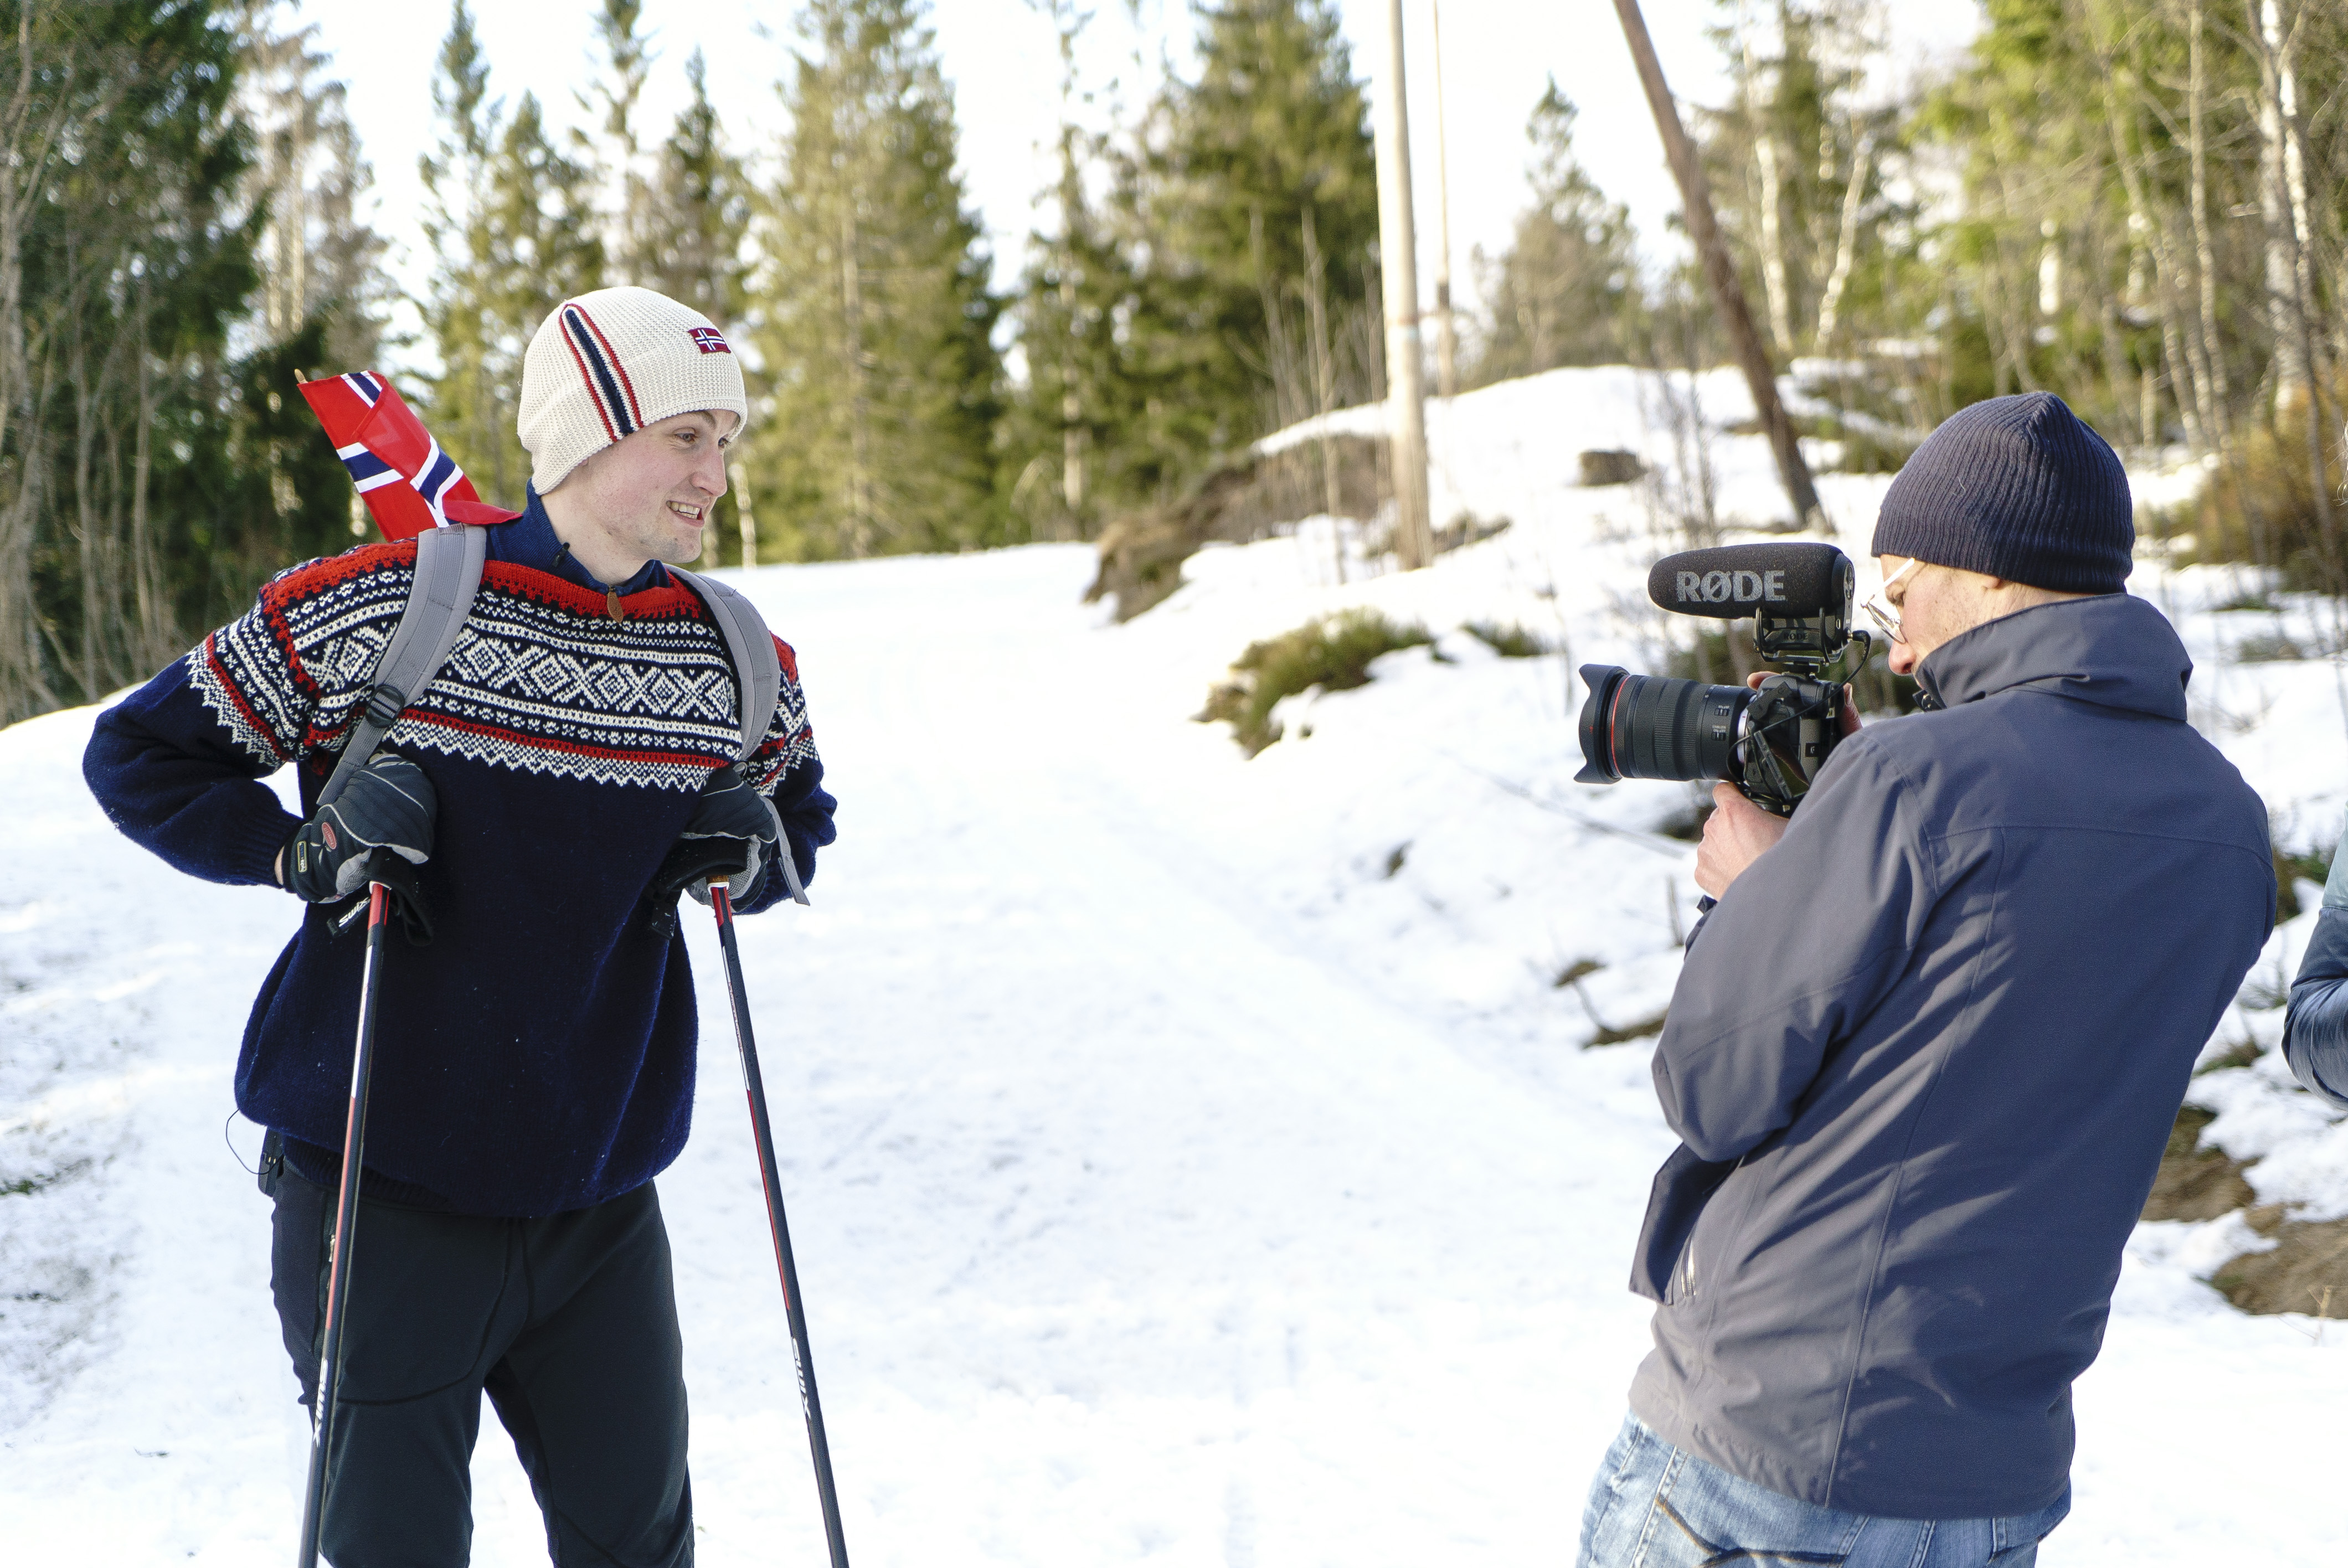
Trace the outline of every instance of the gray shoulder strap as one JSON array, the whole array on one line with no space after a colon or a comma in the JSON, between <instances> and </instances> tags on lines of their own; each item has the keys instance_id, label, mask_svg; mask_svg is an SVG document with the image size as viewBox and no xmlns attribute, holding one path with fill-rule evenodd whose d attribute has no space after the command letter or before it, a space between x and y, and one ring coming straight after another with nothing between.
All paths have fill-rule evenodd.
<instances>
[{"instance_id":1,"label":"gray shoulder strap","mask_svg":"<svg viewBox=\"0 0 2348 1568\"><path fill-rule=\"evenodd\" d=\"M774 640L758 611L747 597L721 581L672 566L665 569L698 594L716 623L736 673L741 700L739 762L747 763L771 725L780 693L780 661ZM777 861L793 900L801 905L809 904L772 800L766 800L778 839L785 845Z\"/></svg>"},{"instance_id":2,"label":"gray shoulder strap","mask_svg":"<svg viewBox=\"0 0 2348 1568\"><path fill-rule=\"evenodd\" d=\"M742 698L740 715L740 746L737 761L747 762L761 743L772 723L780 693L779 659L772 636L758 611L746 596L721 581L672 566L666 569L693 589L711 610L736 672Z\"/></svg>"},{"instance_id":3,"label":"gray shoulder strap","mask_svg":"<svg viewBox=\"0 0 2348 1568\"><path fill-rule=\"evenodd\" d=\"M319 798L322 805L336 800L355 771L365 766L406 707L427 689L445 663L462 629L481 578L487 554L487 529L479 527L456 526L430 529L419 536L413 581L402 616L377 667L372 687L337 765Z\"/></svg>"}]
</instances>

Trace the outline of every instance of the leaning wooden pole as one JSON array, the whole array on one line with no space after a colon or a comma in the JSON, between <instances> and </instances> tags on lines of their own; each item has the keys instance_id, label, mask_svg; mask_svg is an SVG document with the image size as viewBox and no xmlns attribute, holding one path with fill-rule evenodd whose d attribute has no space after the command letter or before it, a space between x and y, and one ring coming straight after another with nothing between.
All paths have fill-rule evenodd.
<instances>
[{"instance_id":1,"label":"leaning wooden pole","mask_svg":"<svg viewBox=\"0 0 2348 1568\"><path fill-rule=\"evenodd\" d=\"M1717 225L1706 181L1694 148L1682 125L1636 0L1615 0L1615 5L1682 197L1686 227L1702 262L1723 323L1751 391L1762 429L1769 439L1783 484L1798 522L1810 527L1824 521L1813 481L1777 391L1774 365L1756 330L1731 255Z\"/></svg>"},{"instance_id":2,"label":"leaning wooden pole","mask_svg":"<svg viewBox=\"0 0 2348 1568\"><path fill-rule=\"evenodd\" d=\"M1387 0L1387 96L1375 118L1375 147L1380 208L1380 241L1393 477L1397 507L1395 540L1399 563L1406 571L1430 565L1434 557L1427 480L1420 317L1416 290L1415 237L1404 67L1401 0Z\"/></svg>"}]
</instances>

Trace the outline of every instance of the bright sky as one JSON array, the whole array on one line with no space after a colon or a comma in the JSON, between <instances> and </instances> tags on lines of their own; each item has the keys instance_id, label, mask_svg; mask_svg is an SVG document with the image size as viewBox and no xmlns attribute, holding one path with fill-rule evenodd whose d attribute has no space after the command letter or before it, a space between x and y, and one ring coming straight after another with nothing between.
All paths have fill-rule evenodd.
<instances>
[{"instance_id":1,"label":"bright sky","mask_svg":"<svg viewBox=\"0 0 2348 1568\"><path fill-rule=\"evenodd\" d=\"M1434 19L1440 6L1455 299L1473 300L1472 247L1500 251L1526 199L1524 122L1550 74L1580 108L1578 154L1599 185L1629 206L1645 247L1669 246L1663 222L1678 203L1611 0L1403 0L1422 288L1431 299L1438 242ZM939 0L931 9L945 75L955 89L964 186L994 241L998 281L1016 275L1036 193L1054 179L1059 67L1052 27L1029 0ZM395 241L394 268L406 287L419 291L431 265L417 220L422 197L416 162L434 139L430 77L448 20L447 0L302 0L300 18L315 24L348 88L351 113L376 172L379 229ZM774 85L785 74L794 4L707 0L699 5L649 5L657 55L642 108L645 140L657 142L685 99L684 63L696 46L706 53L711 94L738 149L770 156L783 118ZM575 98L599 68L591 32L595 0L475 0L493 96L535 92L557 126L589 122ZM1080 61L1098 114L1117 97L1138 105L1157 80L1162 56L1186 67L1194 26L1181 0L1096 0ZM1716 102L1725 90L1718 54L1703 31L1724 14L1714 0L1647 0L1645 14L1669 81L1682 98ZM1961 47L1978 27L1977 7L1962 0L1885 0L1898 70ZM1385 91L1385 0L1340 0L1356 71Z\"/></svg>"}]
</instances>

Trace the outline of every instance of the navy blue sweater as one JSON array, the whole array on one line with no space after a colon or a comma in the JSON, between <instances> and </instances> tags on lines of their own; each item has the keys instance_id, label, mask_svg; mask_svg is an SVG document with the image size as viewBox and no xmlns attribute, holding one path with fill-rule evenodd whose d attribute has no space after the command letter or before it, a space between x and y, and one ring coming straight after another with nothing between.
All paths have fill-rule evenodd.
<instances>
[{"instance_id":1,"label":"navy blue sweater","mask_svg":"<svg viewBox=\"0 0 2348 1568\"><path fill-rule=\"evenodd\" d=\"M386 738L428 774L438 795L436 850L420 876L437 929L428 948L386 939L366 1161L374 1194L479 1215L539 1216L611 1200L648 1181L675 1160L689 1128L698 1020L685 941L659 931L648 888L710 773L738 752L737 686L718 630L697 598L654 564L621 586L623 620L611 620L602 587L564 558L534 495L525 518L495 529L479 597L441 676ZM276 853L299 824L259 779L294 762L306 811L331 772L408 593L414 542L368 546L288 570L263 589L255 608L98 718L84 763L89 786L118 827L180 869L217 882L273 885ZM325 908L312 906L263 985L244 1034L235 1084L240 1111L286 1135L294 1166L318 1176L341 1147L364 944L357 931L336 936ZM776 713L745 772L775 800L803 878L835 831L791 650L778 641L784 675ZM741 907L749 914L783 896L772 876Z\"/></svg>"}]
</instances>

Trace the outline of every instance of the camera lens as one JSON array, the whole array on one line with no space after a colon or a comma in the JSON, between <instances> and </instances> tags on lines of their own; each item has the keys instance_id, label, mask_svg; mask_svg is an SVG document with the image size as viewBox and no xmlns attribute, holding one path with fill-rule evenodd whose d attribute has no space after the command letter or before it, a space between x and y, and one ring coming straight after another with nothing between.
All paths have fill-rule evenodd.
<instances>
[{"instance_id":1,"label":"camera lens","mask_svg":"<svg viewBox=\"0 0 2348 1568\"><path fill-rule=\"evenodd\" d=\"M1710 685L1694 681L1632 674L1619 667L1591 664L1581 670L1589 693L1581 715L1579 732L1586 764L1576 782L1604 784L1626 778L1672 780L1736 779L1738 769L1735 749L1745 711L1755 694L1750 688Z\"/></svg>"}]
</instances>

